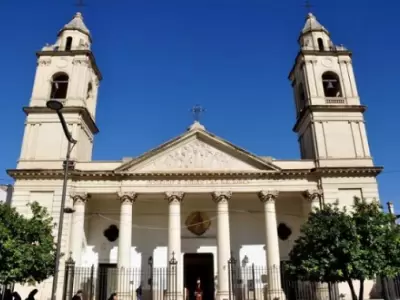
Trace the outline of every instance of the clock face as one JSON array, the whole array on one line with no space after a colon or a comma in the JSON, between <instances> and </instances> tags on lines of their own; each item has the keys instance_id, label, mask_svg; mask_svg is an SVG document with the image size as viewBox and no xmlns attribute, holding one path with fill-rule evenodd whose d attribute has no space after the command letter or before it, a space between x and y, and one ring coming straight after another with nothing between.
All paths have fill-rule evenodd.
<instances>
[{"instance_id":1,"label":"clock face","mask_svg":"<svg viewBox=\"0 0 400 300\"><path fill-rule=\"evenodd\" d=\"M56 64L57 66L57 67L62 69L68 66L68 60L66 58L62 58L58 60Z\"/></svg>"},{"instance_id":2,"label":"clock face","mask_svg":"<svg viewBox=\"0 0 400 300\"><path fill-rule=\"evenodd\" d=\"M332 66L332 60L329 58L325 58L327 59L322 60L322 65L328 68Z\"/></svg>"}]
</instances>

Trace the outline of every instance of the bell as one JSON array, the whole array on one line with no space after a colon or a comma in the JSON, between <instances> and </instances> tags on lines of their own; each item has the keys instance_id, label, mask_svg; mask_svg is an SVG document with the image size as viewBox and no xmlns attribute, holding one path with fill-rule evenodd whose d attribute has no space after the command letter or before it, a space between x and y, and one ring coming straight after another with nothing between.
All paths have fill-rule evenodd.
<instances>
[{"instance_id":1,"label":"bell","mask_svg":"<svg viewBox=\"0 0 400 300\"><path fill-rule=\"evenodd\" d=\"M330 81L329 80L327 87L329 89L333 89L334 87L333 83Z\"/></svg>"}]
</instances>

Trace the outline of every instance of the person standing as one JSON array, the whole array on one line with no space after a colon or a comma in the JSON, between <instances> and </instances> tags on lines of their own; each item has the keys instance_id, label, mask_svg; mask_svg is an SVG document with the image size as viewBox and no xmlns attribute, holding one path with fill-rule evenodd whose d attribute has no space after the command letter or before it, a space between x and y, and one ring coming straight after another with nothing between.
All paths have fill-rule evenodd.
<instances>
[{"instance_id":1,"label":"person standing","mask_svg":"<svg viewBox=\"0 0 400 300\"><path fill-rule=\"evenodd\" d=\"M83 292L82 290L78 290L72 298L72 300L83 300Z\"/></svg>"},{"instance_id":2,"label":"person standing","mask_svg":"<svg viewBox=\"0 0 400 300\"><path fill-rule=\"evenodd\" d=\"M195 296L195 300L202 300L203 291L202 291L200 278L198 278L196 283Z\"/></svg>"},{"instance_id":3,"label":"person standing","mask_svg":"<svg viewBox=\"0 0 400 300\"><path fill-rule=\"evenodd\" d=\"M140 284L138 288L136 290L136 296L137 300L141 300L142 298L142 284Z\"/></svg>"}]
</instances>

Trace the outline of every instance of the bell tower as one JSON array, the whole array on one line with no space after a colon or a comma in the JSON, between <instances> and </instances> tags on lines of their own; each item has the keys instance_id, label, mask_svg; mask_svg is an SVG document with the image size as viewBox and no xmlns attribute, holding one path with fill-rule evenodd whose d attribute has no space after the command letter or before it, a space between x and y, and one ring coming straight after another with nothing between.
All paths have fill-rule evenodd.
<instances>
[{"instance_id":1,"label":"bell tower","mask_svg":"<svg viewBox=\"0 0 400 300\"><path fill-rule=\"evenodd\" d=\"M95 117L99 84L102 78L91 49L92 38L90 32L84 23L82 13L76 13L72 20L59 31L56 42L52 45L46 44L37 54L37 66L31 99L28 107L24 107L24 111L27 115L21 153L17 168L26 168L35 167L38 162L42 163L64 160L67 146L67 142L62 131L61 125L56 114L46 107L46 102L51 99L62 102L64 106L62 112L73 138L78 141L71 154L71 159L78 161L90 161L92 157L93 139L98 130L95 121Z\"/></svg>"},{"instance_id":2,"label":"bell tower","mask_svg":"<svg viewBox=\"0 0 400 300\"><path fill-rule=\"evenodd\" d=\"M367 107L360 104L352 63L352 53L343 46L334 45L327 29L321 25L313 14L309 13L298 40L300 48L293 67L289 75L293 90L296 107L296 123L293 130L297 133L302 159L314 159L318 166L373 166L369 148L363 115Z\"/></svg>"}]
</instances>

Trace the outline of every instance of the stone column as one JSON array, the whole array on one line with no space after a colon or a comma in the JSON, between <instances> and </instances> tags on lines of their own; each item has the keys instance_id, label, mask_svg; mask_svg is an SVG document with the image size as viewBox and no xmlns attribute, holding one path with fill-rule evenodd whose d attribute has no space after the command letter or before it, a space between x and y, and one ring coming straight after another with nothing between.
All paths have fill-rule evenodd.
<instances>
[{"instance_id":1,"label":"stone column","mask_svg":"<svg viewBox=\"0 0 400 300\"><path fill-rule=\"evenodd\" d=\"M169 204L168 227L168 251L167 262L169 269L167 283L168 283L167 290L167 299L179 300L183 299L183 272L181 254L181 203L184 197L184 192L166 192L165 197ZM176 264L171 264L172 259L176 260Z\"/></svg>"},{"instance_id":2,"label":"stone column","mask_svg":"<svg viewBox=\"0 0 400 300\"><path fill-rule=\"evenodd\" d=\"M279 242L277 230L277 222L276 215L275 202L278 197L279 193L278 191L261 191L259 194L260 201L264 203L265 224L266 234L266 251L268 287L267 294L269 300L276 299L284 299L285 297L282 289L281 282L280 257Z\"/></svg>"},{"instance_id":3,"label":"stone column","mask_svg":"<svg viewBox=\"0 0 400 300\"><path fill-rule=\"evenodd\" d=\"M130 262L132 239L132 207L135 200L136 200L137 194L133 192L123 193L118 193L118 198L121 202L120 213L119 237L118 240L118 262L117 260L118 269L126 268L130 268Z\"/></svg>"},{"instance_id":4,"label":"stone column","mask_svg":"<svg viewBox=\"0 0 400 300\"><path fill-rule=\"evenodd\" d=\"M80 266L81 264L83 243L85 233L84 229L85 209L85 205L88 199L88 194L84 193L80 193L78 194L72 194L71 197L73 201L74 212L72 216L71 236L70 237L72 257L74 261L76 266Z\"/></svg>"},{"instance_id":5,"label":"stone column","mask_svg":"<svg viewBox=\"0 0 400 300\"><path fill-rule=\"evenodd\" d=\"M218 281L218 288L216 296L216 300L225 300L230 299L229 294L229 269L228 262L230 258L231 254L230 243L230 234L229 211L229 201L232 195L232 192L226 191L216 192L212 193L213 200L217 205L217 245Z\"/></svg>"},{"instance_id":6,"label":"stone column","mask_svg":"<svg viewBox=\"0 0 400 300\"><path fill-rule=\"evenodd\" d=\"M120 211L120 218L119 231L118 244L117 273L115 274L117 278L117 285L116 290L118 293L119 299L126 300L131 299L130 282L131 278L130 267L130 263L132 240L132 207L135 200L136 200L137 194L133 192L121 192L117 194L121 204Z\"/></svg>"},{"instance_id":7,"label":"stone column","mask_svg":"<svg viewBox=\"0 0 400 300\"><path fill-rule=\"evenodd\" d=\"M309 203L309 207L311 210L311 212L316 210L314 209L320 209L322 208L323 200L323 194L322 190L316 189L318 190L308 190L304 192L304 195ZM326 283L320 282L315 284L315 288L316 296L318 300L328 300L329 298L329 293L328 284Z\"/></svg>"}]
</instances>

